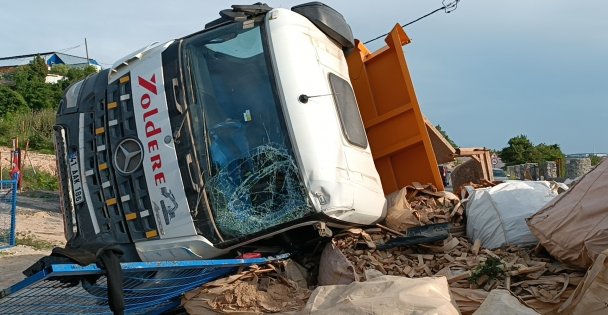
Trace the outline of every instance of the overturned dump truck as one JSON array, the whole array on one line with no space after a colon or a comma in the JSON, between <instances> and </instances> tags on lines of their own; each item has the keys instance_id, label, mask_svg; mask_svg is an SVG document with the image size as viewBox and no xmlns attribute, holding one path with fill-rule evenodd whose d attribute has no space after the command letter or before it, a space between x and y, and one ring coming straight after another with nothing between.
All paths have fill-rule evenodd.
<instances>
[{"instance_id":1,"label":"overturned dump truck","mask_svg":"<svg viewBox=\"0 0 608 315\"><path fill-rule=\"evenodd\" d=\"M69 87L59 107L54 131L67 248L119 246L124 253L123 260L134 261L182 260L217 257L243 245L297 228L372 224L384 218L386 209L383 189L373 158L350 80L346 57L355 50L352 32L342 15L326 5L314 2L287 9L273 9L265 5L244 5L220 12L221 18L206 25L202 31L161 44L155 44L130 54L112 66Z\"/></svg>"}]
</instances>

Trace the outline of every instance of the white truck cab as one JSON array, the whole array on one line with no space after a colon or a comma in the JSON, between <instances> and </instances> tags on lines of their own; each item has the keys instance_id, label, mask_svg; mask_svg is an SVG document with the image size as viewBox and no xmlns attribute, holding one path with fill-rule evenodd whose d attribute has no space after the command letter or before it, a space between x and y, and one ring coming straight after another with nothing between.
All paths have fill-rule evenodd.
<instances>
[{"instance_id":1,"label":"white truck cab","mask_svg":"<svg viewBox=\"0 0 608 315\"><path fill-rule=\"evenodd\" d=\"M55 137L67 246L93 248L112 244L121 246L125 252L124 260L181 260L217 257L243 245L299 227L321 223L338 227L373 224L384 217L386 210L385 199L350 82L345 57L353 47L352 32L342 16L330 7L314 2L288 9L273 9L265 5L237 6L220 12L221 18L206 25L204 30L182 38L144 48L116 62L112 67L75 84L67 90L58 112Z\"/></svg>"}]
</instances>

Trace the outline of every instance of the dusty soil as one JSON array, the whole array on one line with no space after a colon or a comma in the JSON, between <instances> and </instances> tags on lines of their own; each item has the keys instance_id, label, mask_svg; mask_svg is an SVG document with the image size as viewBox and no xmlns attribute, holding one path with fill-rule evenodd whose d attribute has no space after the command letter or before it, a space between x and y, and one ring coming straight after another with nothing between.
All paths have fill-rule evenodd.
<instances>
[{"instance_id":1,"label":"dusty soil","mask_svg":"<svg viewBox=\"0 0 608 315\"><path fill-rule=\"evenodd\" d=\"M50 247L55 246L63 246L65 242L63 230L63 223L59 209L59 202L58 195L54 193L46 193L42 195L29 196L27 193L22 196L18 196L18 201L16 223L16 228L17 238L26 239L35 246L34 247L21 245L0 251L0 289L8 287L25 278L21 272L42 257L50 254Z\"/></svg>"},{"instance_id":2,"label":"dusty soil","mask_svg":"<svg viewBox=\"0 0 608 315\"><path fill-rule=\"evenodd\" d=\"M63 231L63 224L59 208L59 197L57 192L26 192L18 194L17 201L16 233L18 239L27 239L32 246L21 245L0 251L0 289L8 287L25 278L21 272L42 257L50 254L52 245L63 246L65 242ZM23 164L28 168L34 167L36 171L45 171L52 174L56 174L55 156L51 155L28 152ZM10 167L10 148L0 147L0 165L4 168Z\"/></svg>"},{"instance_id":3,"label":"dusty soil","mask_svg":"<svg viewBox=\"0 0 608 315\"><path fill-rule=\"evenodd\" d=\"M36 153L34 152L27 152L27 155L21 158L25 158L23 161L23 168L29 168L33 167L37 171L44 171L51 174L56 174L56 164L54 155ZM11 165L10 160L10 154L11 148L4 147L0 147L0 164L3 169L10 169ZM22 151L22 155L26 153Z\"/></svg>"}]
</instances>

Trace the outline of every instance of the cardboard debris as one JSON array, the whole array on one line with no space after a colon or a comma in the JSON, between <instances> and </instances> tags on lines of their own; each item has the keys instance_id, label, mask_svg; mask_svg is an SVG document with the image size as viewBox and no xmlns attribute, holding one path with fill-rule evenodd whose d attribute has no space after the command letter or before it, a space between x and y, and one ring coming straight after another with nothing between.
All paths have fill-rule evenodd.
<instances>
[{"instance_id":1,"label":"cardboard debris","mask_svg":"<svg viewBox=\"0 0 608 315\"><path fill-rule=\"evenodd\" d=\"M261 266L253 266L246 270L231 276L210 282L201 287L186 293L182 299L182 305L189 314L207 314L211 311L224 314L239 313L255 314L298 311L303 308L310 295L310 290L297 284L304 278L298 277L294 280L287 277L287 274L294 274L294 269L286 265L294 263L289 260Z\"/></svg>"},{"instance_id":2,"label":"cardboard debris","mask_svg":"<svg viewBox=\"0 0 608 315\"><path fill-rule=\"evenodd\" d=\"M331 240L325 247L322 253L323 260L322 258L319 263L318 285L325 285L348 284L354 281L359 281L359 277L353 273L354 267L352 264L336 246L335 241Z\"/></svg>"},{"instance_id":3,"label":"cardboard debris","mask_svg":"<svg viewBox=\"0 0 608 315\"><path fill-rule=\"evenodd\" d=\"M463 314L473 314L480 306L485 300L489 294L487 291L478 289L458 288L454 287L450 287L450 291L451 295L454 299L462 315Z\"/></svg>"},{"instance_id":4,"label":"cardboard debris","mask_svg":"<svg viewBox=\"0 0 608 315\"><path fill-rule=\"evenodd\" d=\"M485 179L482 179L475 183L474 182L470 182L464 186L470 186L474 188L475 189L491 187L493 187L501 183L502 182L495 182L489 181Z\"/></svg>"},{"instance_id":5,"label":"cardboard debris","mask_svg":"<svg viewBox=\"0 0 608 315\"><path fill-rule=\"evenodd\" d=\"M337 235L334 239L335 245L354 266L354 272L350 277L353 282L355 278L365 279L365 270L374 269L386 275L403 276L413 278L432 276L445 276L451 288L488 292L497 288L508 289L528 306L543 314L555 313L561 304L567 299L584 276L584 272L572 269L530 249L514 246L508 246L494 250L482 248L462 237L451 237L435 244L404 247L382 250L368 249L364 239L372 238L377 244L382 244L395 237L382 231L364 232L358 234L348 233ZM479 305L474 301L472 305L468 302L461 305L463 314L471 313L464 310L474 311ZM493 267L497 275L490 276ZM456 303L462 303L462 299L456 299ZM368 234L364 238L361 234Z\"/></svg>"},{"instance_id":6,"label":"cardboard debris","mask_svg":"<svg viewBox=\"0 0 608 315\"><path fill-rule=\"evenodd\" d=\"M584 315L593 315L608 314L608 248L598 256L594 263L569 299L560 307L560 311L565 314Z\"/></svg>"},{"instance_id":7,"label":"cardboard debris","mask_svg":"<svg viewBox=\"0 0 608 315\"><path fill-rule=\"evenodd\" d=\"M457 196L449 192L439 191L431 184L423 185L419 183L415 183L387 196L387 206L388 210L385 222L387 227L396 231L402 232L411 227L439 223L451 223L453 226L453 233L464 233L463 218L464 210Z\"/></svg>"},{"instance_id":8,"label":"cardboard debris","mask_svg":"<svg viewBox=\"0 0 608 315\"><path fill-rule=\"evenodd\" d=\"M461 199L461 200L465 200L468 196L470 192L475 190L478 189L484 188L493 187L501 183L502 182L496 181L498 182L492 182L485 179L481 179L476 182L469 181L469 182L462 184L458 187L454 187L454 192L458 193Z\"/></svg>"},{"instance_id":9,"label":"cardboard debris","mask_svg":"<svg viewBox=\"0 0 608 315\"><path fill-rule=\"evenodd\" d=\"M183 305L190 314L206 314L211 311L222 313L245 313L302 312L307 314L326 313L329 309L339 311L348 309L349 315L369 311L368 306L387 306L379 302L372 302L373 296L361 295L351 296L346 304L334 303L332 299L345 300L334 295L328 287L353 288L383 276L392 281L401 277L424 279L431 277L447 282L452 299L462 314L473 314L489 296L499 297L486 303L503 303L508 297L503 293L508 291L518 301L542 314L566 314L571 312L580 300L593 305L601 312L605 306L605 270L595 266L595 272L586 276L584 270L572 268L552 259L539 247L533 249L510 245L491 250L483 247L482 239L470 240L464 237L465 210L458 198L450 193L438 192L432 185L414 184L388 196L388 215L383 225L367 228L351 228L333 237L324 250L319 264L318 287L306 305L311 292L286 276L284 266L273 265L252 268L239 274L215 281L189 293L183 298ZM433 230L446 223L451 225L445 228L447 237L441 241L405 246L400 243L395 247L387 248L404 239L415 237L414 229ZM389 310L400 313L403 309L393 307ZM382 301L386 302L388 298L381 293ZM398 298L391 298L391 302L398 302ZM302 284L304 277L297 277ZM494 183L482 183L493 187Z\"/></svg>"},{"instance_id":10,"label":"cardboard debris","mask_svg":"<svg viewBox=\"0 0 608 315\"><path fill-rule=\"evenodd\" d=\"M539 239L541 245L555 258L567 264L581 268L589 268L600 253L608 247L608 188L608 158L594 169L582 177L576 185L547 204L538 212L526 221L533 234Z\"/></svg>"}]
</instances>

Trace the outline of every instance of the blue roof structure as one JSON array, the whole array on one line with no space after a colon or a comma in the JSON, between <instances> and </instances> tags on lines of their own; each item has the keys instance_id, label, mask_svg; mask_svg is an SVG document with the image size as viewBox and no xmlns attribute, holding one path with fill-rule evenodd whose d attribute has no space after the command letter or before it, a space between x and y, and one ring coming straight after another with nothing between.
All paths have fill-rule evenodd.
<instances>
[{"instance_id":1,"label":"blue roof structure","mask_svg":"<svg viewBox=\"0 0 608 315\"><path fill-rule=\"evenodd\" d=\"M101 67L97 61L93 59L89 58L87 63L87 58L56 52L46 52L44 53L22 55L6 57L0 57L0 68L5 67L14 67L26 65L28 64L38 55L42 57L48 65L52 67L54 65L63 64L74 67L83 67L87 65L93 65L91 66Z\"/></svg>"}]
</instances>

